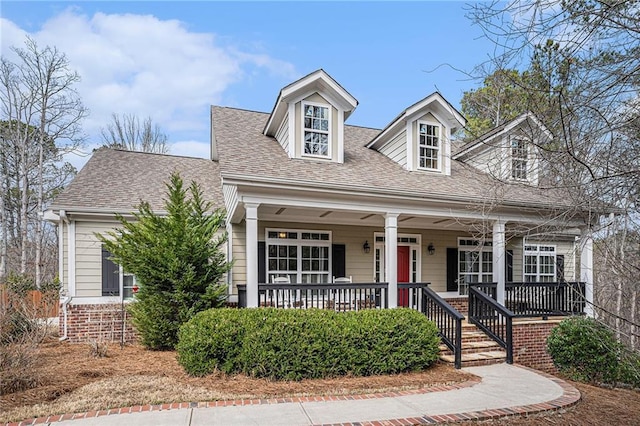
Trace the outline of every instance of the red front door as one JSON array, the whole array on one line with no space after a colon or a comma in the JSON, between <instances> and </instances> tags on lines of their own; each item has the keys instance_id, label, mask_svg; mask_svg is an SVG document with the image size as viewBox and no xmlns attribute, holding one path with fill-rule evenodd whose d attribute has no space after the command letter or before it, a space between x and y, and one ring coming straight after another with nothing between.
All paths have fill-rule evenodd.
<instances>
[{"instance_id":1,"label":"red front door","mask_svg":"<svg viewBox=\"0 0 640 426\"><path fill-rule=\"evenodd\" d=\"M409 275L410 255L409 257L410 250L409 246L397 246L397 283L405 283L409 282ZM409 307L409 289L398 289L398 307Z\"/></svg>"}]
</instances>

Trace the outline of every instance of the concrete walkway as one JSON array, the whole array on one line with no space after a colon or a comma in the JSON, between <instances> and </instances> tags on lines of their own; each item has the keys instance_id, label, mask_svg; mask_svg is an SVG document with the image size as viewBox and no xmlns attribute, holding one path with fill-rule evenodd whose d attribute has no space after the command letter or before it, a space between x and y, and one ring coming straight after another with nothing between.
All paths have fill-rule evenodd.
<instances>
[{"instance_id":1,"label":"concrete walkway","mask_svg":"<svg viewBox=\"0 0 640 426\"><path fill-rule=\"evenodd\" d=\"M504 364L467 368L463 370L481 377L481 382L451 390L435 391L431 390L400 392L391 394L331 398L325 401L310 401L306 398L299 398L297 402L255 401L250 405L232 405L202 408L202 404L182 404L189 408L175 409L166 409L150 407L149 411L112 415L99 415L105 413L88 413L81 419L68 420L46 419L45 422L56 421L55 425L86 426L92 425L103 426L128 424L137 425L271 425L367 424L427 424L465 419L485 419L518 414L526 414L557 409L575 404L580 398L579 392L564 381L521 367Z\"/></svg>"}]
</instances>

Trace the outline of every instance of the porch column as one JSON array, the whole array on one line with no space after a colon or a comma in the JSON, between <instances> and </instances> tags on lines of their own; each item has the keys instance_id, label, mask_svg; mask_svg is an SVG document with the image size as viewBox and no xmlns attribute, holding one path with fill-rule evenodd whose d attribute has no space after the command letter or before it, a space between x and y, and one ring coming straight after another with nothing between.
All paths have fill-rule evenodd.
<instances>
[{"instance_id":1,"label":"porch column","mask_svg":"<svg viewBox=\"0 0 640 426\"><path fill-rule=\"evenodd\" d=\"M493 223L493 279L497 284L497 302L504 306L505 302L505 283L506 279L505 272L505 249L506 245L505 238L505 222L499 220Z\"/></svg>"},{"instance_id":2,"label":"porch column","mask_svg":"<svg viewBox=\"0 0 640 426\"><path fill-rule=\"evenodd\" d=\"M385 216L385 268L386 281L388 282L388 308L396 308L397 306L398 289L397 284L397 219L400 214L394 213L387 213Z\"/></svg>"},{"instance_id":3,"label":"porch column","mask_svg":"<svg viewBox=\"0 0 640 426\"><path fill-rule=\"evenodd\" d=\"M247 307L258 307L258 218L257 211L259 204L245 203L246 252L246 295Z\"/></svg>"},{"instance_id":4,"label":"porch column","mask_svg":"<svg viewBox=\"0 0 640 426\"><path fill-rule=\"evenodd\" d=\"M585 296L586 300L585 311L586 316L594 317L593 303L594 299L593 290L593 239L590 228L582 232L580 239L580 281L585 282Z\"/></svg>"}]
</instances>

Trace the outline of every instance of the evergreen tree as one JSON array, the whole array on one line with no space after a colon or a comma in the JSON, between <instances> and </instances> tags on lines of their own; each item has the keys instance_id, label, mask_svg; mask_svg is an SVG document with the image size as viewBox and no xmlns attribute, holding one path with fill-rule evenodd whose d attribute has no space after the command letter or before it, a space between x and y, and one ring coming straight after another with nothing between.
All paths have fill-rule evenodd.
<instances>
[{"instance_id":1,"label":"evergreen tree","mask_svg":"<svg viewBox=\"0 0 640 426\"><path fill-rule=\"evenodd\" d=\"M224 212L219 209L209 214L211 204L203 200L202 190L193 181L188 190L184 188L182 178L174 172L167 185L166 216L157 215L152 211L148 202L142 202L134 215L134 220L130 221L119 215L120 228L97 237L112 254L112 260L122 266L124 270L135 275L139 286L135 302L131 306L133 322L141 336L142 344L151 349L172 349L177 342L178 327L200 311L221 306L225 299L226 288L221 279L230 268L221 249L228 239L226 233L220 231L225 219Z\"/></svg>"}]
</instances>

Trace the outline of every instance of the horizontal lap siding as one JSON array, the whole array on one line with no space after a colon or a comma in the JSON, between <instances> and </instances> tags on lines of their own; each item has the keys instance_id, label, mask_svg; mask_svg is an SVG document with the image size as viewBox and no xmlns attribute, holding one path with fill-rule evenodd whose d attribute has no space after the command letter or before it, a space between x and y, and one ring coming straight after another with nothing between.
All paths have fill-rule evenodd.
<instances>
[{"instance_id":1,"label":"horizontal lap siding","mask_svg":"<svg viewBox=\"0 0 640 426\"><path fill-rule=\"evenodd\" d=\"M279 128L276 133L275 138L280 143L286 153L289 149L289 133L288 135L289 129L289 114L287 113L284 118Z\"/></svg>"},{"instance_id":2,"label":"horizontal lap siding","mask_svg":"<svg viewBox=\"0 0 640 426\"><path fill-rule=\"evenodd\" d=\"M354 282L372 282L374 278L374 270L375 242L374 233L384 233L384 227L367 227L321 224L271 222L259 221L258 230L258 241L264 241L266 228L281 229L332 230L332 244L344 244L346 248L346 275L353 277ZM457 247L458 237L469 237L466 233L459 231L406 229L399 228L398 234L418 234L422 236L421 255L422 261L420 282L432 282L432 288L437 291L446 291L446 247ZM234 261L233 274L234 293L236 292L235 285L246 283L245 228L243 224L233 224L233 257ZM433 243L436 249L435 255L429 255L426 250L429 243ZM371 250L368 254L363 253L362 246L365 241L369 242Z\"/></svg>"},{"instance_id":3,"label":"horizontal lap siding","mask_svg":"<svg viewBox=\"0 0 640 426\"><path fill-rule=\"evenodd\" d=\"M405 168L407 164L406 139L406 130L404 130L382 147L378 150L383 154L399 164Z\"/></svg>"},{"instance_id":4,"label":"horizontal lap siding","mask_svg":"<svg viewBox=\"0 0 640 426\"><path fill-rule=\"evenodd\" d=\"M94 234L95 232L104 233L114 229L117 223L93 222L76 222L76 296L81 297L97 297L102 296L102 272L101 244Z\"/></svg>"}]
</instances>

